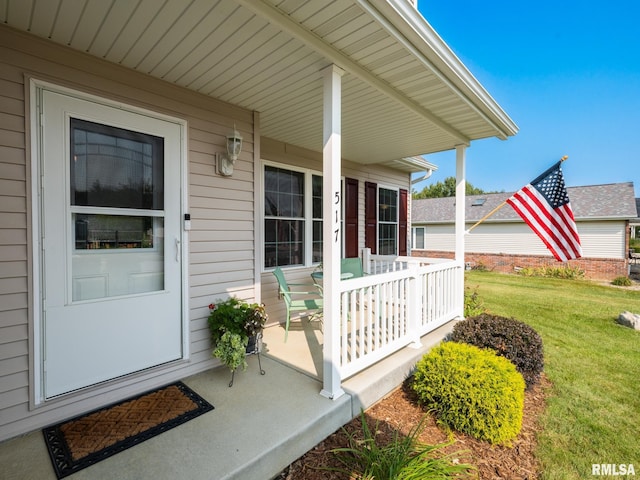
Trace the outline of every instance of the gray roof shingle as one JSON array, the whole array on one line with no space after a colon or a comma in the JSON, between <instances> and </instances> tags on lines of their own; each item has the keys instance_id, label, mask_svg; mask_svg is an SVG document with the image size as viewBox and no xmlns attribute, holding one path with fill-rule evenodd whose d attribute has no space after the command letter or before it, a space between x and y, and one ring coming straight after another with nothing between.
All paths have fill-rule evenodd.
<instances>
[{"instance_id":1,"label":"gray roof shingle","mask_svg":"<svg viewBox=\"0 0 640 480\"><path fill-rule=\"evenodd\" d=\"M576 220L595 220L632 219L638 217L638 208L636 202L633 183L629 182L620 183L573 187L567 187L567 191ZM453 223L455 216L455 197L445 197L447 198L417 199L412 199L412 224L429 223ZM465 217L467 222L478 221L511 196L516 192L501 193L466 196ZM508 204L486 219L487 222L514 221L522 221L516 213ZM473 205L480 199L487 199L482 205Z\"/></svg>"}]
</instances>

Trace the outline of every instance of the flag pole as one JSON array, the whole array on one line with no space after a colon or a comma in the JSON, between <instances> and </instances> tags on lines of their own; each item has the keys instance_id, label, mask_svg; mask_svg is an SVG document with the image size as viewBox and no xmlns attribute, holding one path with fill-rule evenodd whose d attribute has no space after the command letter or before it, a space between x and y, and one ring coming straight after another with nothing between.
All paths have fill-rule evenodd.
<instances>
[{"instance_id":1,"label":"flag pole","mask_svg":"<svg viewBox=\"0 0 640 480\"><path fill-rule=\"evenodd\" d=\"M496 207L494 209L479 220L465 232L467 234L481 223L494 214L508 203L504 201ZM560 160L560 162L564 162L568 159L568 155L564 155Z\"/></svg>"},{"instance_id":2,"label":"flag pole","mask_svg":"<svg viewBox=\"0 0 640 480\"><path fill-rule=\"evenodd\" d=\"M494 214L504 206L508 203L505 200L482 218L479 220L464 233L470 233L472 229L473 229L488 218Z\"/></svg>"}]
</instances>

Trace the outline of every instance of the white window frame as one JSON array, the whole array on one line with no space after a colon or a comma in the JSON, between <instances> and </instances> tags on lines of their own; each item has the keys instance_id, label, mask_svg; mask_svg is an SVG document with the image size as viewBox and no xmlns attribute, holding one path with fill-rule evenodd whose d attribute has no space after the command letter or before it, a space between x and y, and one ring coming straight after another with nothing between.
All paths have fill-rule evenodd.
<instances>
[{"instance_id":1,"label":"white window frame","mask_svg":"<svg viewBox=\"0 0 640 480\"><path fill-rule=\"evenodd\" d=\"M399 216L400 188L398 187L377 184L376 201L376 218L377 222L376 231L377 252L382 255L389 255L388 253L382 254L380 230L381 225L391 225L395 224L396 227L395 232L395 251L391 255L398 255L399 247ZM396 218L395 222L381 221L380 218L380 192L382 189L396 192Z\"/></svg>"},{"instance_id":2,"label":"white window frame","mask_svg":"<svg viewBox=\"0 0 640 480\"><path fill-rule=\"evenodd\" d=\"M412 227L412 231L411 248L413 249L420 250L424 250L426 245L426 227L424 226L420 226L416 227ZM418 230L422 230L422 235L423 245L421 246L417 246L417 234Z\"/></svg>"},{"instance_id":3,"label":"white window frame","mask_svg":"<svg viewBox=\"0 0 640 480\"><path fill-rule=\"evenodd\" d=\"M304 235L303 239L304 251L304 261L302 265L298 264L292 265L283 265L282 268L304 268L313 266L319 264L312 262L313 227L312 182L312 176L317 176L322 177L322 172L313 169L303 168L287 164L277 162L262 160L261 173L260 219L263 232L261 249L263 257L266 240L266 233L264 230L265 220L267 217L265 214L265 193L266 189L265 180L265 167L272 167L304 174L304 188L305 190L303 212L304 212ZM261 265L261 270L264 272L272 272L275 267L266 267L264 258Z\"/></svg>"},{"instance_id":4,"label":"white window frame","mask_svg":"<svg viewBox=\"0 0 640 480\"><path fill-rule=\"evenodd\" d=\"M261 256L264 257L265 238L265 233L264 229L265 221L265 212L264 204L265 196L265 167L268 166L289 170L305 174L304 184L306 193L304 209L305 215L305 238L304 236L305 260L304 265L292 265L282 266L285 268L306 268L318 266L321 262L313 262L313 209L312 198L313 176L318 176L323 179L323 172L313 169L307 169L287 164L266 160L262 160L260 170L260 176L261 194L259 198L261 239L261 247L262 252ZM344 216L345 203L343 198L341 202L341 216L340 220L341 232L341 251L343 256L345 247ZM265 267L265 262L263 257L261 264L261 272L269 272L273 271L275 267ZM344 194L345 177L341 175L341 195Z\"/></svg>"}]
</instances>

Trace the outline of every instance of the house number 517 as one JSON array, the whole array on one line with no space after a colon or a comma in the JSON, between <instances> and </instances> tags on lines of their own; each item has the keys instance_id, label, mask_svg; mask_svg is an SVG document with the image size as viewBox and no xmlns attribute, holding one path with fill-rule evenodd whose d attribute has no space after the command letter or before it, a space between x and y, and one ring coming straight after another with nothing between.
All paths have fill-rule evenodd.
<instances>
[{"instance_id":1,"label":"house number 517","mask_svg":"<svg viewBox=\"0 0 640 480\"><path fill-rule=\"evenodd\" d=\"M335 219L335 223L337 226L335 230L334 229L335 236L334 243L338 243L339 239L340 228L339 225L339 214L340 196L340 192L336 191L334 194L334 207Z\"/></svg>"}]
</instances>

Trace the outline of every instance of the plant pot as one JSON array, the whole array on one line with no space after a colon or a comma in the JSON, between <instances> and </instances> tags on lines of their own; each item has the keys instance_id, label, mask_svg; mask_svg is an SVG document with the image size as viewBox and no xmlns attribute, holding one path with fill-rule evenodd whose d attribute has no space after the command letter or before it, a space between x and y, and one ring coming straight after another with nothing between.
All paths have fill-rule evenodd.
<instances>
[{"instance_id":1,"label":"plant pot","mask_svg":"<svg viewBox=\"0 0 640 480\"><path fill-rule=\"evenodd\" d=\"M255 335L249 337L248 346L247 344L246 351L247 355L260 353L262 342L262 332L260 332Z\"/></svg>"}]
</instances>

